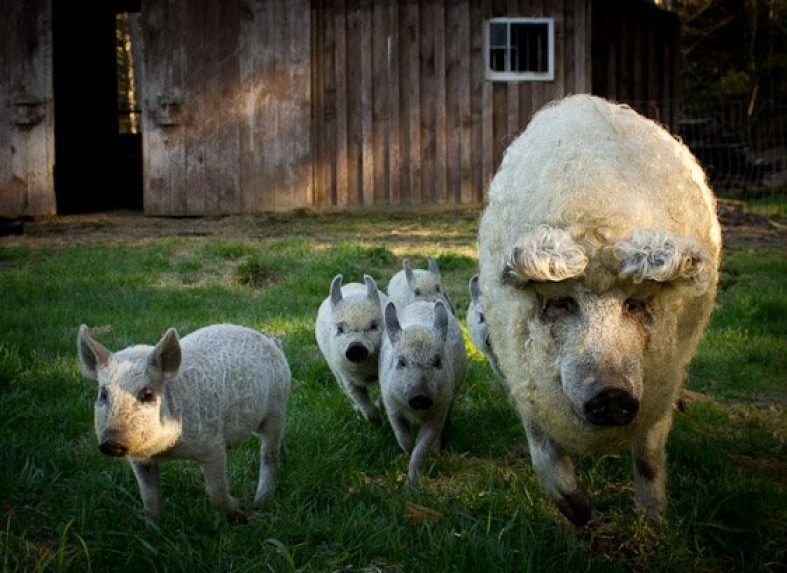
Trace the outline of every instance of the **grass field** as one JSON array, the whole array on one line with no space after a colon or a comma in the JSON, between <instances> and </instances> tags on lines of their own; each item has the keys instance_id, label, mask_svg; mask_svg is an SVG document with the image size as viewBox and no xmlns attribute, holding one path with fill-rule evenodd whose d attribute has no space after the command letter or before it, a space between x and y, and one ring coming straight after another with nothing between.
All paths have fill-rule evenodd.
<instances>
[{"instance_id":1,"label":"grass field","mask_svg":"<svg viewBox=\"0 0 787 573\"><path fill-rule=\"evenodd\" d=\"M349 283L370 273L383 289L406 257L423 269L426 255L435 255L462 324L469 299L467 282L476 271L475 236L477 216L437 215L425 217L299 217L264 220L238 219L228 235L186 235L125 239L108 229L102 241L0 240L0 560L3 572L30 571L227 571L492 572L599 571L781 572L787 565L787 415L787 259L782 248L726 250L717 308L688 377L687 387L700 395L677 415L668 446L669 519L661 527L648 524L634 508L629 454L574 459L593 503L594 518L584 529L571 526L546 499L531 467L520 422L481 354L467 341L471 364L448 429L445 452L430 459L419 492L402 489L407 463L388 426L373 427L353 412L316 347L313 328L317 310L337 272ZM209 507L198 467L186 461L164 464L165 517L157 524L146 518L129 464L99 454L91 418L97 387L79 374L75 344L78 324L88 323L97 338L114 351L134 343L155 343L170 325L184 334L216 321L239 323L281 337L295 378L286 431L287 461L279 470L276 494L249 524L231 524ZM230 451L229 466L232 493L248 502L253 498L259 464L256 438Z\"/></svg>"}]
</instances>

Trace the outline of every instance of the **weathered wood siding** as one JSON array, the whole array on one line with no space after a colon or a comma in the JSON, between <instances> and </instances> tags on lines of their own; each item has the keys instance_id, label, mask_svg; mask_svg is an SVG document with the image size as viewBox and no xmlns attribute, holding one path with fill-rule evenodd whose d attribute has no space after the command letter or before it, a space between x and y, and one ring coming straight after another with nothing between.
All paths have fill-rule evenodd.
<instances>
[{"instance_id":1,"label":"weathered wood siding","mask_svg":"<svg viewBox=\"0 0 787 573\"><path fill-rule=\"evenodd\" d=\"M314 139L314 209L331 209L364 206L420 207L477 205L483 202L488 184L510 140L524 128L533 111L552 98L590 89L590 17L588 0L316 0L312 2ZM500 16L549 16L555 19L556 49L556 74L554 82L491 83L484 79L482 27L485 19Z\"/></svg>"},{"instance_id":2,"label":"weathered wood siding","mask_svg":"<svg viewBox=\"0 0 787 573\"><path fill-rule=\"evenodd\" d=\"M592 62L593 70L592 87L593 93L614 100L628 103L638 111L674 129L677 120L679 95L678 90L678 68L679 22L677 14L664 10L645 2L632 2L628 0L605 0L593 3L592 48Z\"/></svg>"},{"instance_id":3,"label":"weathered wood siding","mask_svg":"<svg viewBox=\"0 0 787 573\"><path fill-rule=\"evenodd\" d=\"M0 20L0 122L4 124L0 128L0 215L9 216L54 214L56 210L54 187L54 120L52 91L51 10L50 0L27 0L23 2L0 2L2 13Z\"/></svg>"},{"instance_id":4,"label":"weathered wood siding","mask_svg":"<svg viewBox=\"0 0 787 573\"><path fill-rule=\"evenodd\" d=\"M307 0L151 0L143 2L143 19L145 30L146 75L143 112L144 178L144 208L147 215L201 215L284 211L310 206L312 193L310 20Z\"/></svg>"}]
</instances>

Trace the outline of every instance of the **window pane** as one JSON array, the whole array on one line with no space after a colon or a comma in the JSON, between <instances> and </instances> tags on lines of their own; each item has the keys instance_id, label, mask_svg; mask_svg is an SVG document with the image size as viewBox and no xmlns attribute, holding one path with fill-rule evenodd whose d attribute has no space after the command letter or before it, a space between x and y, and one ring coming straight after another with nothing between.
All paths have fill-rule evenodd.
<instances>
[{"instance_id":1,"label":"window pane","mask_svg":"<svg viewBox=\"0 0 787 573\"><path fill-rule=\"evenodd\" d=\"M496 71L507 71L505 63L506 57L506 49L490 49L490 60L489 65L491 70Z\"/></svg>"},{"instance_id":2,"label":"window pane","mask_svg":"<svg viewBox=\"0 0 787 573\"><path fill-rule=\"evenodd\" d=\"M512 71L521 72L546 72L548 68L548 25L544 23L511 23ZM513 55L516 50L516 56Z\"/></svg>"},{"instance_id":3,"label":"window pane","mask_svg":"<svg viewBox=\"0 0 787 573\"><path fill-rule=\"evenodd\" d=\"M508 47L508 23L490 23L489 29L490 39L490 47Z\"/></svg>"}]
</instances>

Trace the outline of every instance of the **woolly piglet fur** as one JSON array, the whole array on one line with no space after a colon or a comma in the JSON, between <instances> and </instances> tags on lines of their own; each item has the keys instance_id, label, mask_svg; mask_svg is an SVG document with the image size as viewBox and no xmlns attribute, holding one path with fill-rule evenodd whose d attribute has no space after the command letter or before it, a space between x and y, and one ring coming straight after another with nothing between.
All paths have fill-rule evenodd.
<instances>
[{"instance_id":1,"label":"woolly piglet fur","mask_svg":"<svg viewBox=\"0 0 787 573\"><path fill-rule=\"evenodd\" d=\"M369 392L370 386L378 381L379 355L384 325L383 309L389 298L378 289L372 276L364 275L364 283L349 283L342 286L343 275L337 274L332 281L329 296L324 299L319 307L315 327L315 336L320 349L337 382L356 410L372 423L380 423L382 419L379 406L372 402Z\"/></svg>"},{"instance_id":2,"label":"woolly piglet fur","mask_svg":"<svg viewBox=\"0 0 787 573\"><path fill-rule=\"evenodd\" d=\"M497 364L497 360L492 349L486 320L486 316L481 301L481 295L478 275L474 275L470 280L468 284L469 292L471 297L466 314L466 320L469 334L475 346L483 353L498 379L505 386L506 384L505 379L502 375Z\"/></svg>"},{"instance_id":3,"label":"woolly piglet fur","mask_svg":"<svg viewBox=\"0 0 787 573\"><path fill-rule=\"evenodd\" d=\"M453 401L463 382L467 367L467 357L461 330L454 316L446 308L442 301L429 302L417 301L400 309L391 301L385 306L385 330L380 359L380 381L383 403L398 444L410 456L406 486L416 490L425 459L431 451L441 449L442 435ZM412 425L419 425L417 435L413 438Z\"/></svg>"},{"instance_id":4,"label":"woolly piglet fur","mask_svg":"<svg viewBox=\"0 0 787 573\"><path fill-rule=\"evenodd\" d=\"M425 301L430 302L438 300L442 300L451 313L455 314L454 308L447 295L446 289L443 284L438 265L434 257L428 256L427 261L427 269L413 269L408 258L403 259L403 268L394 275L390 280L387 287L387 293L389 298L400 310L409 304L416 301Z\"/></svg>"},{"instance_id":5,"label":"woolly piglet fur","mask_svg":"<svg viewBox=\"0 0 787 573\"><path fill-rule=\"evenodd\" d=\"M228 324L218 324L199 329L180 339L175 329L169 328L156 346L135 345L114 353L92 338L85 324L78 329L77 346L81 369L84 375L98 382L98 395L94 409L94 424L100 450L107 455L127 458L135 474L145 509L155 518L161 517L163 506L159 462L168 459L185 459L197 462L202 467L208 497L213 505L234 520L247 519L238 501L229 494L226 467L226 449L256 432L261 436L259 479L254 501L259 504L274 490L276 469L283 444L286 410L291 384L290 368L277 340L245 327Z\"/></svg>"},{"instance_id":6,"label":"woolly piglet fur","mask_svg":"<svg viewBox=\"0 0 787 573\"><path fill-rule=\"evenodd\" d=\"M573 95L547 105L534 116L525 131L510 145L491 184L488 201L479 225L480 288L492 346L527 433L532 463L549 496L568 519L579 526L590 520L590 502L575 472L568 453L590 454L631 448L634 465L635 498L650 519L660 519L666 511L666 442L672 423L673 405L714 303L721 246L715 200L699 164L686 147L664 129L627 107L586 95Z\"/></svg>"}]
</instances>

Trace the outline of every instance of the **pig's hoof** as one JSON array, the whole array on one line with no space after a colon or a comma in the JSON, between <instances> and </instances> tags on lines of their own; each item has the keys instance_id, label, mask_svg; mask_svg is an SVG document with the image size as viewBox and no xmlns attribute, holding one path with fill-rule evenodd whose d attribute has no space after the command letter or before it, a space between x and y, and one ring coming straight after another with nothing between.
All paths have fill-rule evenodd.
<instances>
[{"instance_id":1,"label":"pig's hoof","mask_svg":"<svg viewBox=\"0 0 787 573\"><path fill-rule=\"evenodd\" d=\"M576 526L580 527L586 525L590 518L591 512L590 504L587 495L580 491L576 491L565 495L560 499L556 501L556 505L563 515Z\"/></svg>"}]
</instances>

